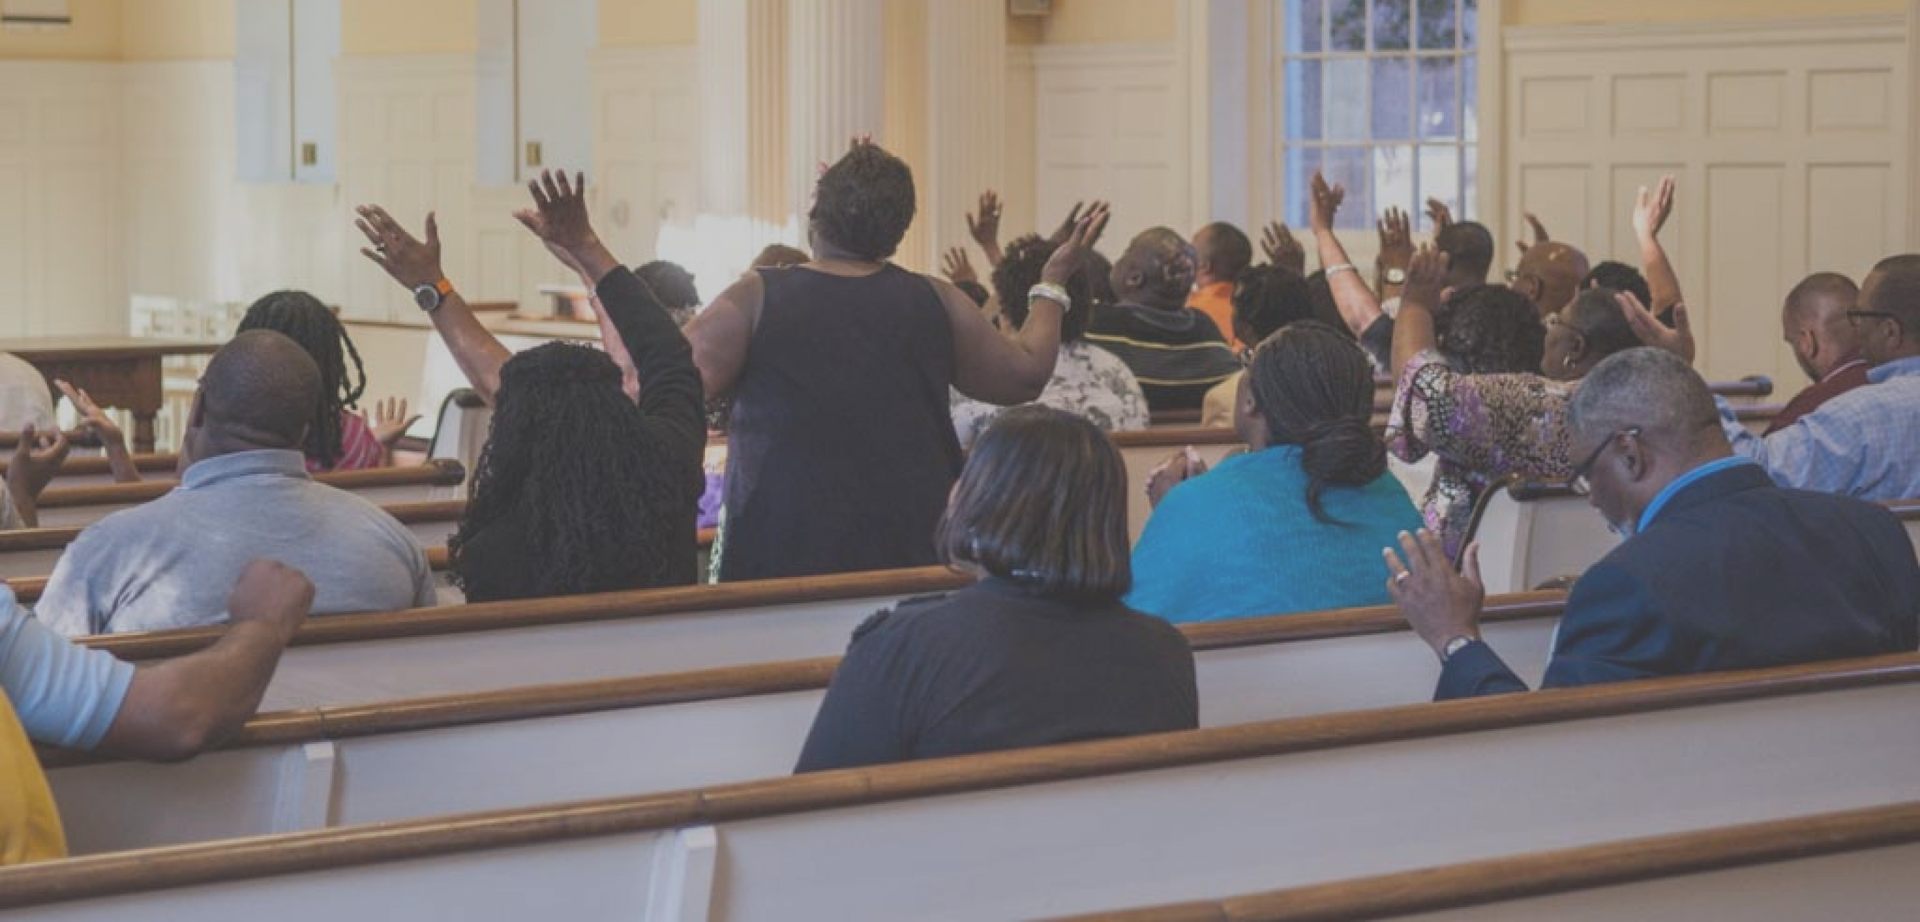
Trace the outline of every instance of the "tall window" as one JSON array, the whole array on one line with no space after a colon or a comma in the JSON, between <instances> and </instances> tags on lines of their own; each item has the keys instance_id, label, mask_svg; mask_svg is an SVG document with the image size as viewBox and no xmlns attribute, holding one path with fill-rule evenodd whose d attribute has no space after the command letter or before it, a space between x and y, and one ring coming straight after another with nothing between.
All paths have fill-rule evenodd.
<instances>
[{"instance_id":1,"label":"tall window","mask_svg":"<svg viewBox=\"0 0 1920 922\"><path fill-rule=\"evenodd\" d=\"M1348 191L1337 223L1341 229L1367 229L1387 207L1401 206L1425 228L1424 203L1429 196L1447 202L1457 217L1467 217L1477 184L1477 59L1477 0L1285 0L1283 78L1284 172L1287 221L1294 226L1306 225L1310 198L1306 191L1316 168Z\"/></svg>"}]
</instances>

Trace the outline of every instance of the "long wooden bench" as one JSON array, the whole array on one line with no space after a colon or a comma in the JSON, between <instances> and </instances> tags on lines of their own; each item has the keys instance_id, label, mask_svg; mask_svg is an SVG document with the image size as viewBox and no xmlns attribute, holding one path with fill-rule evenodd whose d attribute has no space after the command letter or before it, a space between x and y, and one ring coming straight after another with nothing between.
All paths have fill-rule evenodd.
<instances>
[{"instance_id":1,"label":"long wooden bench","mask_svg":"<svg viewBox=\"0 0 1920 922\"><path fill-rule=\"evenodd\" d=\"M261 714L228 749L178 766L86 762L50 756L53 783L75 854L354 823L363 823L708 785L780 775L790 770L837 660L830 657L605 681L495 690L476 694ZM1439 664L1392 609L1370 608L1186 626L1196 651L1203 726L1215 726L1429 701ZM1486 633L1531 682L1542 673L1562 597L1533 595L1495 600Z\"/></svg>"},{"instance_id":2,"label":"long wooden bench","mask_svg":"<svg viewBox=\"0 0 1920 922\"><path fill-rule=\"evenodd\" d=\"M5 579L46 577L51 574L60 556L84 526L70 524L66 525L0 532L0 577ZM390 502L382 507L408 528L424 547L444 546L466 508L464 500L439 500L422 502Z\"/></svg>"},{"instance_id":3,"label":"long wooden bench","mask_svg":"<svg viewBox=\"0 0 1920 922\"><path fill-rule=\"evenodd\" d=\"M1689 677L1366 711L726 785L636 797L128 852L0 870L0 918L172 920L247 917L305 920L432 914L440 918L849 919L1007 918L1115 909L1410 870L1422 867L1920 799L1920 735L1909 732L1920 697L1920 657L1912 654L1773 670Z\"/></svg>"},{"instance_id":4,"label":"long wooden bench","mask_svg":"<svg viewBox=\"0 0 1920 922\"><path fill-rule=\"evenodd\" d=\"M840 654L860 621L901 598L958 588L969 580L942 568L922 568L521 601L480 603L387 613L337 615L308 620L282 657L262 706L274 710L487 691L501 687L603 679ZM83 642L130 661L164 659L202 648L221 636L218 627L84 638Z\"/></svg>"},{"instance_id":5,"label":"long wooden bench","mask_svg":"<svg viewBox=\"0 0 1920 922\"><path fill-rule=\"evenodd\" d=\"M1495 922L1550 919L1562 922L1597 922L1601 920L1714 918L1787 922L1820 919L1910 919L1920 898L1920 876L1912 872L1920 857L1920 801L1624 840L1212 900L1126 911L1056 918L1054 922L1330 922L1411 918L1432 922Z\"/></svg>"},{"instance_id":6,"label":"long wooden bench","mask_svg":"<svg viewBox=\"0 0 1920 922\"><path fill-rule=\"evenodd\" d=\"M432 459L422 465L324 473L314 476L317 481L353 492L373 502L383 504L432 501L457 497L467 473L459 462L449 459ZM50 487L39 499L40 524L44 527L85 526L114 512L158 498L178 485L173 481L151 481L88 487Z\"/></svg>"},{"instance_id":7,"label":"long wooden bench","mask_svg":"<svg viewBox=\"0 0 1920 922\"><path fill-rule=\"evenodd\" d=\"M107 459L104 455L69 455L62 464L50 486L57 488L110 485L116 482ZM177 476L178 456L174 454L140 454L131 457L134 467L146 477L173 480ZM9 458L0 452L0 476L8 467Z\"/></svg>"}]
</instances>

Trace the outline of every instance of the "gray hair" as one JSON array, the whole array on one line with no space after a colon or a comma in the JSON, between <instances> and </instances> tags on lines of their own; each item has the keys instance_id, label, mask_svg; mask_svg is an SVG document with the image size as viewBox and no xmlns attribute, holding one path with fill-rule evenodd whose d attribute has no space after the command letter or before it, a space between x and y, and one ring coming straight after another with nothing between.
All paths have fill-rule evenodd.
<instances>
[{"instance_id":1,"label":"gray hair","mask_svg":"<svg viewBox=\"0 0 1920 922\"><path fill-rule=\"evenodd\" d=\"M1664 350L1639 346L1615 354L1600 362L1583 380L1569 405L1569 427L1580 441L1590 443L1622 429L1637 426L1648 438L1673 446L1686 445L1708 433L1720 433L1718 409L1704 379L1683 360Z\"/></svg>"}]
</instances>

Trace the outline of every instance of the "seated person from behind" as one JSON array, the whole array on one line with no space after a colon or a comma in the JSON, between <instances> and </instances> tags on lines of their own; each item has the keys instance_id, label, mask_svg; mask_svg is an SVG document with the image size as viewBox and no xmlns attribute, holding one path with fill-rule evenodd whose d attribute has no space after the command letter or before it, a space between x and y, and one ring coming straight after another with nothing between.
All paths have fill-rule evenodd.
<instances>
[{"instance_id":1,"label":"seated person from behind","mask_svg":"<svg viewBox=\"0 0 1920 922\"><path fill-rule=\"evenodd\" d=\"M1225 460L1210 472L1179 454L1155 472L1147 489L1156 506L1133 553L1134 588L1125 600L1130 607L1177 622L1203 621L1387 603L1375 570L1357 562L1370 559L1373 548L1420 524L1420 516L1397 479L1387 471L1385 446L1369 424L1374 388L1370 364L1353 339L1328 324L1306 320L1287 326L1261 345L1240 387L1234 427L1252 450Z\"/></svg>"},{"instance_id":2,"label":"seated person from behind","mask_svg":"<svg viewBox=\"0 0 1920 922\"><path fill-rule=\"evenodd\" d=\"M1900 521L1883 507L1857 500L1778 487L1761 467L1731 453L1705 382L1675 355L1644 347L1615 355L1593 369L1571 402L1569 424L1578 457L1573 484L1627 540L1583 574L1568 597L1543 685L1566 686L1914 651L1920 610L1920 563ZM1463 575L1453 572L1433 535L1425 531L1399 540L1408 562L1385 550L1389 585L1407 620L1445 663L1435 698L1455 698L1524 690L1525 686L1477 636L1484 591L1479 582L1476 548L1468 551Z\"/></svg>"},{"instance_id":3,"label":"seated person from behind","mask_svg":"<svg viewBox=\"0 0 1920 922\"><path fill-rule=\"evenodd\" d=\"M435 604L435 586L425 555L409 531L381 508L352 493L315 482L307 472L303 445L310 413L320 398L320 375L311 357L293 340L265 329L240 333L215 354L202 377L181 447L181 486L155 500L111 515L84 529L61 556L35 610L40 619L66 636L170 629L226 622L226 592L250 560L265 555L308 573L318 588L313 611L318 614L394 610Z\"/></svg>"},{"instance_id":4,"label":"seated person from behind","mask_svg":"<svg viewBox=\"0 0 1920 922\"><path fill-rule=\"evenodd\" d=\"M1312 319L1337 321L1337 315L1329 316L1316 304L1312 282L1290 269L1268 264L1244 272L1232 293L1233 324L1238 341L1250 344L1241 354L1249 362L1256 347L1292 323ZM1211 429L1235 426L1235 413L1241 391L1242 371L1208 391L1204 401L1201 425ZM1345 327L1335 327L1343 333Z\"/></svg>"},{"instance_id":5,"label":"seated person from behind","mask_svg":"<svg viewBox=\"0 0 1920 922\"><path fill-rule=\"evenodd\" d=\"M56 425L54 399L46 377L31 364L9 353L0 352L0 431L17 432L31 425L45 432Z\"/></svg>"},{"instance_id":6,"label":"seated person from behind","mask_svg":"<svg viewBox=\"0 0 1920 922\"><path fill-rule=\"evenodd\" d=\"M436 219L428 216L425 240L416 239L376 205L359 208L359 226L374 248L363 251L407 289L443 293L422 303L473 385L495 407L489 437L475 472L469 503L449 547L453 580L473 602L692 584L697 580L695 517L705 481L702 464L705 441L701 382L689 345L654 292L613 257L589 223L583 178L547 173L529 185L536 206L515 215L555 256L586 280L599 308L608 351L554 342L513 355L485 328L443 274ZM624 391L616 351L630 360L638 398Z\"/></svg>"},{"instance_id":7,"label":"seated person from behind","mask_svg":"<svg viewBox=\"0 0 1920 922\"><path fill-rule=\"evenodd\" d=\"M1129 609L1120 601L1129 586L1124 462L1108 437L1085 419L1045 407L1027 406L1007 411L985 432L969 456L939 528L937 543L949 565L979 575L977 584L948 595L909 600L861 624L833 677L795 769L806 772L1193 728L1198 708L1193 657L1184 637L1172 626Z\"/></svg>"},{"instance_id":8,"label":"seated person from behind","mask_svg":"<svg viewBox=\"0 0 1920 922\"><path fill-rule=\"evenodd\" d=\"M333 311L308 292L287 290L266 294L251 305L237 328L240 332L262 328L283 334L297 342L312 358L321 375L320 396L312 410L304 447L309 472L362 470L389 464L391 448L419 416L409 415L406 400L386 399L377 404L372 415L355 409L366 387L366 377L357 349Z\"/></svg>"},{"instance_id":9,"label":"seated person from behind","mask_svg":"<svg viewBox=\"0 0 1920 922\"><path fill-rule=\"evenodd\" d=\"M1231 223L1216 222L1202 227L1192 237L1196 258L1196 278L1186 306L1206 315L1226 337L1229 346L1235 350L1250 349L1261 341L1241 338L1235 324L1232 297L1237 283L1253 262L1252 242L1245 233Z\"/></svg>"},{"instance_id":10,"label":"seated person from behind","mask_svg":"<svg viewBox=\"0 0 1920 922\"><path fill-rule=\"evenodd\" d=\"M693 274L679 264L663 260L654 260L635 268L633 272L649 289L666 309L677 327L684 327L694 316L702 305Z\"/></svg>"},{"instance_id":11,"label":"seated person from behind","mask_svg":"<svg viewBox=\"0 0 1920 922\"><path fill-rule=\"evenodd\" d=\"M1062 320L1060 352L1050 381L1036 402L1084 417L1106 432L1145 430L1150 420L1142 389L1125 363L1106 350L1085 341L1084 336L1092 309L1092 295L1084 272L1074 274L1066 287L1072 305ZM1042 279L1043 270L1059 247L1036 235L1027 235L1007 245L991 276L1003 317L1016 329L1027 321L1030 292ZM951 411L962 448L970 447L1005 408L971 399L950 388Z\"/></svg>"},{"instance_id":12,"label":"seated person from behind","mask_svg":"<svg viewBox=\"0 0 1920 922\"><path fill-rule=\"evenodd\" d=\"M1774 418L1763 435L1769 435L1787 427L1835 397L1868 383L1869 363L1861 355L1854 321L1849 315L1858 307L1859 289L1846 276L1833 273L1816 273L1803 280L1787 295L1782 312L1783 334L1803 372L1814 382L1791 399Z\"/></svg>"},{"instance_id":13,"label":"seated person from behind","mask_svg":"<svg viewBox=\"0 0 1920 922\"><path fill-rule=\"evenodd\" d=\"M1118 303L1096 305L1085 339L1119 357L1135 373L1152 411L1199 409L1207 390L1239 371L1239 363L1215 323L1204 314L1184 306L1196 272L1194 250L1174 231L1158 226L1136 236L1113 268L1110 279Z\"/></svg>"},{"instance_id":14,"label":"seated person from behind","mask_svg":"<svg viewBox=\"0 0 1920 922\"><path fill-rule=\"evenodd\" d=\"M171 660L134 665L63 639L17 606L11 589L0 587L0 749L0 866L65 857L65 840L48 784L28 740L115 756L171 761L187 759L233 733L257 708L283 649L308 611L315 590L302 574L272 561L253 560L222 591L232 624L212 646Z\"/></svg>"}]
</instances>

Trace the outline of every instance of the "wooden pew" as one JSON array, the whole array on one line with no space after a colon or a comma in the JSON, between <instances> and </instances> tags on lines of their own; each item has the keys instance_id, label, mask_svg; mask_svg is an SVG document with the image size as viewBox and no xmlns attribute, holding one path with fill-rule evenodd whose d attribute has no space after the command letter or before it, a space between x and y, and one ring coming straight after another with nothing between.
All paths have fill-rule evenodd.
<instances>
[{"instance_id":1,"label":"wooden pew","mask_svg":"<svg viewBox=\"0 0 1920 922\"><path fill-rule=\"evenodd\" d=\"M595 682L496 690L476 694L261 714L229 748L178 766L80 760L58 753L46 759L75 854L355 823L379 822L595 797L637 794L782 775L790 771L837 660L825 658ZM1430 700L1439 664L1391 609L1370 608L1186 626L1197 653L1202 725L1213 727ZM1486 630L1531 682L1544 671L1548 640L1563 600L1555 594L1496 599ZM268 808L287 802L306 805L297 815Z\"/></svg>"},{"instance_id":2,"label":"wooden pew","mask_svg":"<svg viewBox=\"0 0 1920 922\"><path fill-rule=\"evenodd\" d=\"M1581 922L1604 920L1718 918L1789 922L1819 918L1908 919L1920 901L1920 877L1911 872L1920 855L1920 801L1624 840L1233 897L1120 912L1056 918L1055 922L1316 922L1409 918L1493 922L1548 919Z\"/></svg>"},{"instance_id":3,"label":"wooden pew","mask_svg":"<svg viewBox=\"0 0 1920 922\"><path fill-rule=\"evenodd\" d=\"M460 463L447 459L433 459L422 465L317 474L315 480L353 492L378 504L417 502L454 498L467 476ZM51 487L41 495L39 503L40 524L44 527L85 526L114 512L158 498L178 484L173 481L150 481L92 487Z\"/></svg>"},{"instance_id":4,"label":"wooden pew","mask_svg":"<svg viewBox=\"0 0 1920 922\"><path fill-rule=\"evenodd\" d=\"M83 486L103 486L115 483L107 458L103 455L77 455L69 454L49 487L64 488ZM144 477L171 480L177 479L178 456L173 453L133 455L132 460L136 468ZM0 453L0 477L5 474L10 458Z\"/></svg>"},{"instance_id":5,"label":"wooden pew","mask_svg":"<svg viewBox=\"0 0 1920 922\"><path fill-rule=\"evenodd\" d=\"M475 693L503 687L601 679L841 654L855 625L902 598L958 588L969 580L943 568L921 568L520 601L480 603L387 613L336 615L307 621L281 659L261 707L272 710L359 703L418 696ZM218 627L84 638L82 642L130 661L164 659L203 648L221 635Z\"/></svg>"},{"instance_id":6,"label":"wooden pew","mask_svg":"<svg viewBox=\"0 0 1920 922\"><path fill-rule=\"evenodd\" d=\"M8 579L44 577L50 575L61 554L83 529L80 525L0 531L0 578ZM464 500L440 500L425 502L397 502L385 504L383 508L408 528L424 547L444 546L466 508Z\"/></svg>"},{"instance_id":7,"label":"wooden pew","mask_svg":"<svg viewBox=\"0 0 1920 922\"><path fill-rule=\"evenodd\" d=\"M1913 654L1781 669L1678 678L1367 711L751 782L644 796L128 852L0 870L0 918L165 920L252 917L299 921L433 913L437 918L854 919L1008 918L1114 909L1356 877L1823 812L1892 805L1920 799L1920 735L1909 732L1920 697L1920 657Z\"/></svg>"},{"instance_id":8,"label":"wooden pew","mask_svg":"<svg viewBox=\"0 0 1920 922\"><path fill-rule=\"evenodd\" d=\"M1475 511L1468 539L1480 541L1482 575L1489 593L1511 592L1538 587L1551 580L1578 576L1616 547L1621 540L1610 532L1603 516L1583 497L1575 495L1566 484L1517 481L1506 487L1489 491ZM1885 504L1902 519L1920 549L1920 499Z\"/></svg>"}]
</instances>

